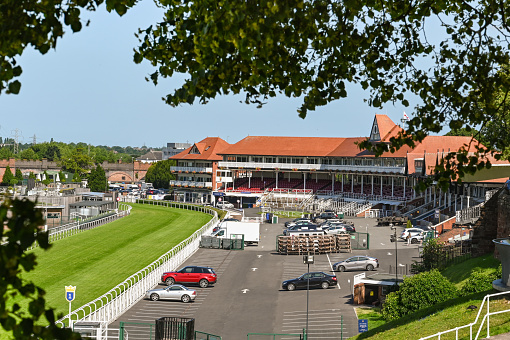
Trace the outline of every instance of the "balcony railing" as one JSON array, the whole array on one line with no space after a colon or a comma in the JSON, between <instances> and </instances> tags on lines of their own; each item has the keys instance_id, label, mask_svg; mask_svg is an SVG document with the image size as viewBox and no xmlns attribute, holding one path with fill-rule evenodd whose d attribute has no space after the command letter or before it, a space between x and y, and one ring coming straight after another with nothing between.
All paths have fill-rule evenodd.
<instances>
[{"instance_id":1,"label":"balcony railing","mask_svg":"<svg viewBox=\"0 0 510 340\"><path fill-rule=\"evenodd\" d=\"M192 173L212 173L212 168L210 167L186 167L176 166L172 166L171 169L172 172Z\"/></svg>"},{"instance_id":2,"label":"balcony railing","mask_svg":"<svg viewBox=\"0 0 510 340\"><path fill-rule=\"evenodd\" d=\"M212 182L205 182L185 181L171 180L170 182L170 186L174 187L193 188L206 188L211 189L212 187Z\"/></svg>"},{"instance_id":3,"label":"balcony railing","mask_svg":"<svg viewBox=\"0 0 510 340\"><path fill-rule=\"evenodd\" d=\"M288 170L301 171L333 171L356 172L368 172L385 173L404 174L405 170L405 166L369 166L339 165L317 164L306 164L284 163L269 163L247 162L233 162L223 161L218 163L218 166L222 168L237 169L258 169L283 170L290 171Z\"/></svg>"}]
</instances>

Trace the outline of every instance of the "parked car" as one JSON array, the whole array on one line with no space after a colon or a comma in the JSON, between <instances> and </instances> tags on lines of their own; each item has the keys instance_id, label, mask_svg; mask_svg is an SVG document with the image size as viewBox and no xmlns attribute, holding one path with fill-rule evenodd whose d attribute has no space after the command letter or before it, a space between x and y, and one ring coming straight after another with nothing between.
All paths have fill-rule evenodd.
<instances>
[{"instance_id":1,"label":"parked car","mask_svg":"<svg viewBox=\"0 0 510 340\"><path fill-rule=\"evenodd\" d=\"M148 290L146 293L145 298L150 300L155 301L162 299L171 300L179 300L185 303L195 300L197 294L195 290L186 287L181 285L172 285L170 286L156 289Z\"/></svg>"},{"instance_id":2,"label":"parked car","mask_svg":"<svg viewBox=\"0 0 510 340\"><path fill-rule=\"evenodd\" d=\"M232 203L228 202L218 202L216 205L217 208L224 209L233 209L234 207L234 205Z\"/></svg>"},{"instance_id":3,"label":"parked car","mask_svg":"<svg viewBox=\"0 0 510 340\"><path fill-rule=\"evenodd\" d=\"M411 239L416 236L422 235L424 232L424 230L420 228L407 228L401 233L400 238L406 241L409 234L411 235Z\"/></svg>"},{"instance_id":4,"label":"parked car","mask_svg":"<svg viewBox=\"0 0 510 340\"><path fill-rule=\"evenodd\" d=\"M344 234L348 233L348 232L345 225L339 223L337 224L333 224L325 229L325 234L331 235L338 234Z\"/></svg>"},{"instance_id":5,"label":"parked car","mask_svg":"<svg viewBox=\"0 0 510 340\"><path fill-rule=\"evenodd\" d=\"M332 212L323 212L318 216L313 219L314 223L315 222L322 220L337 219L338 217L336 213Z\"/></svg>"},{"instance_id":6,"label":"parked car","mask_svg":"<svg viewBox=\"0 0 510 340\"><path fill-rule=\"evenodd\" d=\"M347 231L347 232L352 233L352 232L356 232L355 226L353 225L345 225L345 227Z\"/></svg>"},{"instance_id":7,"label":"parked car","mask_svg":"<svg viewBox=\"0 0 510 340\"><path fill-rule=\"evenodd\" d=\"M309 280L309 288L321 288L326 289L333 285L337 284L337 280L336 276L327 274L323 272L311 272L303 275L295 279L286 280L282 282L282 288L289 291L292 291L296 289L305 288L306 290Z\"/></svg>"},{"instance_id":8,"label":"parked car","mask_svg":"<svg viewBox=\"0 0 510 340\"><path fill-rule=\"evenodd\" d=\"M379 267L379 263L377 258L366 256L353 256L345 260L333 264L333 270L342 272L348 270L364 270L371 271Z\"/></svg>"},{"instance_id":9,"label":"parked car","mask_svg":"<svg viewBox=\"0 0 510 340\"><path fill-rule=\"evenodd\" d=\"M297 218L291 221L289 221L285 222L285 227L288 227L295 224L299 221L306 221L311 222L311 220L307 218L301 217L303 218Z\"/></svg>"},{"instance_id":10,"label":"parked car","mask_svg":"<svg viewBox=\"0 0 510 340\"><path fill-rule=\"evenodd\" d=\"M200 287L205 288L212 284L217 283L217 276L213 269L209 267L191 266L187 266L175 272L164 272L161 277L161 281L168 285L172 285L175 283L188 283L199 284Z\"/></svg>"},{"instance_id":11,"label":"parked car","mask_svg":"<svg viewBox=\"0 0 510 340\"><path fill-rule=\"evenodd\" d=\"M284 230L283 231L283 235L288 235L290 231L302 231L307 230L305 231L312 230L322 230L315 224L313 224L309 222L305 223L301 223L291 226Z\"/></svg>"}]
</instances>

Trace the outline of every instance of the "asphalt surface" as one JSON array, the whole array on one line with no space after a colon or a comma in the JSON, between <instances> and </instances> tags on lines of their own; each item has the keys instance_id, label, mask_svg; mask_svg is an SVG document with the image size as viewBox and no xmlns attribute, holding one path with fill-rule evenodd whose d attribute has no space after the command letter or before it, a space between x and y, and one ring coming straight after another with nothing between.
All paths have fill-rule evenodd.
<instances>
[{"instance_id":1,"label":"asphalt surface","mask_svg":"<svg viewBox=\"0 0 510 340\"><path fill-rule=\"evenodd\" d=\"M281 281L288 279L295 278L307 272L307 265L303 264L301 255L281 255L276 252L276 236L282 233L286 219L280 219L278 224L261 224L261 241L258 246L249 246L242 250L233 251L216 249L200 249L182 265L197 265L213 267L218 276L218 283L207 288L193 287L197 292L197 297L194 302L186 304L174 301L156 301L142 300L116 320L110 327L119 327L121 320L129 334L129 339L150 339L150 326L142 325L153 323L155 319L166 316L190 318L195 318L195 330L221 336L223 340L246 339L249 333L301 334L308 321L309 339L334 339L347 338L358 334L358 324L352 301L352 286L353 278L359 271L335 273L339 284L326 290L314 289L309 291L299 290L290 292L281 290ZM388 273L391 266L395 267L395 243L390 242L391 227L377 227L374 219L354 218L353 221L358 232L369 232L369 250L354 250L350 253L334 253L315 256L315 263L310 265L310 271L323 271L331 274L331 264L355 255L370 255L378 258L380 265L377 272ZM405 274L413 260L418 260L418 245L407 246L404 241L399 241L397 247L399 273ZM245 211L246 216L253 215L258 211L254 209ZM405 228L397 226L397 236ZM294 337L279 337L278 339L297 339Z\"/></svg>"}]
</instances>

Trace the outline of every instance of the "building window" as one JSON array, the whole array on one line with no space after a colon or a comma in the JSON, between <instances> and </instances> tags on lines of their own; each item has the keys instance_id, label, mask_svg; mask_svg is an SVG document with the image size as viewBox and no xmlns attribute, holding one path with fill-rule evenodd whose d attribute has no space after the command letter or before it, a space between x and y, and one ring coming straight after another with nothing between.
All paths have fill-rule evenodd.
<instances>
[{"instance_id":1,"label":"building window","mask_svg":"<svg viewBox=\"0 0 510 340\"><path fill-rule=\"evenodd\" d=\"M256 156L252 156L252 161L258 163L262 163L263 161L263 157Z\"/></svg>"},{"instance_id":2,"label":"building window","mask_svg":"<svg viewBox=\"0 0 510 340\"><path fill-rule=\"evenodd\" d=\"M360 158L354 158L354 165L357 166L361 166L362 164L362 159Z\"/></svg>"},{"instance_id":3,"label":"building window","mask_svg":"<svg viewBox=\"0 0 510 340\"><path fill-rule=\"evenodd\" d=\"M248 161L248 157L246 156L237 156L236 160L238 161L236 162L246 162Z\"/></svg>"},{"instance_id":4,"label":"building window","mask_svg":"<svg viewBox=\"0 0 510 340\"><path fill-rule=\"evenodd\" d=\"M364 158L363 161L363 165L366 166L373 166L373 159L371 158Z\"/></svg>"},{"instance_id":5,"label":"building window","mask_svg":"<svg viewBox=\"0 0 510 340\"><path fill-rule=\"evenodd\" d=\"M127 178L124 176L122 176L122 180L125 180Z\"/></svg>"},{"instance_id":6,"label":"building window","mask_svg":"<svg viewBox=\"0 0 510 340\"><path fill-rule=\"evenodd\" d=\"M265 157L265 162L268 163L277 163L276 157Z\"/></svg>"},{"instance_id":7,"label":"building window","mask_svg":"<svg viewBox=\"0 0 510 340\"><path fill-rule=\"evenodd\" d=\"M303 158L292 158L292 159L291 163L296 164L302 164L304 163Z\"/></svg>"}]
</instances>

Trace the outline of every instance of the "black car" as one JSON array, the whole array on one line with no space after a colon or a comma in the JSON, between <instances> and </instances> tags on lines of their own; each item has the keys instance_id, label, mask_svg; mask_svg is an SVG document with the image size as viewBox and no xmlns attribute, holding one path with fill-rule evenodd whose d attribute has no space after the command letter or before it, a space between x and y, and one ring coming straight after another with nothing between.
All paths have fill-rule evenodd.
<instances>
[{"instance_id":1,"label":"black car","mask_svg":"<svg viewBox=\"0 0 510 340\"><path fill-rule=\"evenodd\" d=\"M314 222L316 222L322 220L337 219L338 217L336 213L332 212L323 212L318 216L314 218Z\"/></svg>"},{"instance_id":2,"label":"black car","mask_svg":"<svg viewBox=\"0 0 510 340\"><path fill-rule=\"evenodd\" d=\"M285 237L288 233L288 231L293 231L302 230L300 231L307 230L317 230L318 226L315 224L309 223L305 223L303 224L295 225L291 226L284 230L283 229L283 234Z\"/></svg>"},{"instance_id":3,"label":"black car","mask_svg":"<svg viewBox=\"0 0 510 340\"><path fill-rule=\"evenodd\" d=\"M348 233L349 232L356 232L356 230L354 226L352 225L347 225L346 223L345 227Z\"/></svg>"},{"instance_id":4,"label":"black car","mask_svg":"<svg viewBox=\"0 0 510 340\"><path fill-rule=\"evenodd\" d=\"M309 288L321 288L326 289L337 284L337 280L336 276L327 274L323 272L311 272L303 275L298 278L294 279L287 280L282 282L282 288L285 290L291 291L302 288L306 289L309 283Z\"/></svg>"}]
</instances>

